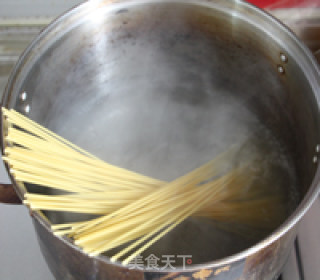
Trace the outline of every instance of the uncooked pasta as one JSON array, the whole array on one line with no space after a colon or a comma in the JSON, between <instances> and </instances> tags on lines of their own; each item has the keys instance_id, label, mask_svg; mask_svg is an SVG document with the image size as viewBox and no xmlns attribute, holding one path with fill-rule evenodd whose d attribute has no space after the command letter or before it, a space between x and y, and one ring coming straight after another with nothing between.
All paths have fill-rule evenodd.
<instances>
[{"instance_id":1,"label":"uncooked pasta","mask_svg":"<svg viewBox=\"0 0 320 280\"><path fill-rule=\"evenodd\" d=\"M135 257L151 246L188 218L192 216L221 221L242 223L251 226L261 226L262 214L254 210L262 206L269 211L267 220L263 224L264 228L274 228L274 220L283 198L279 195L265 195L261 189L254 187L254 171L250 167L254 157L249 157L242 163L226 169L223 163L230 161L234 156L239 146L235 145L209 162L190 172L170 182L155 179L105 162L17 112L2 108L5 139L4 159L7 163L11 173L17 182L35 185L40 193L26 191L23 202L33 210L57 211L92 214L93 218L83 221L51 225L54 234L68 236L89 255L94 256L119 248L118 252L111 256L112 261L121 260L123 264L127 264ZM59 194L46 194L42 189L53 189L59 191ZM250 191L243 192L250 185Z\"/></svg>"}]
</instances>

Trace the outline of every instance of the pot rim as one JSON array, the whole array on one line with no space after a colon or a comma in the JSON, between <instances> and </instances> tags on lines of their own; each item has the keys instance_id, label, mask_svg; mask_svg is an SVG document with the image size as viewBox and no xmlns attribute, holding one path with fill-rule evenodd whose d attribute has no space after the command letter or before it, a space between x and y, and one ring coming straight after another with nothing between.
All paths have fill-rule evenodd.
<instances>
[{"instance_id":1,"label":"pot rim","mask_svg":"<svg viewBox=\"0 0 320 280\"><path fill-rule=\"evenodd\" d=\"M8 109L15 82L22 71L21 69L28 64L28 56L33 49L44 40L46 35L69 17L78 13L88 13L93 10L105 5L114 5L119 4L128 6L146 3L183 3L212 8L225 3L225 0L141 0L137 1L123 0L91 0L78 5L63 14L47 26L32 42L20 57L13 70L10 76L2 98L2 105ZM204 263L191 265L184 268L178 267L175 269L169 269L161 270L162 273L185 272L211 268L223 267L247 258L270 245L284 235L299 222L317 198L320 192L320 167L319 164L309 189L303 199L295 210L287 219L283 224L267 237L249 248L227 257L213 261ZM309 81L313 80L313 87L318 106L320 108L320 68L318 64L310 51L296 36L292 31L276 18L267 12L243 0L232 0L233 6L240 6L248 10L281 29L297 46L302 51L307 64L314 69ZM40 211L34 211L32 217L50 232L53 234L49 222ZM89 256L85 253L77 246L72 243L69 238L58 236L54 236L62 242L76 250L78 253L85 254L88 258ZM118 262L111 262L110 258L106 256L91 257L91 258L99 260L105 263L110 264L124 268L129 268L125 266ZM14 186L15 190L23 201L24 193L17 185L14 179L10 174L7 164L5 164ZM147 272L155 272L156 270L146 269L141 270ZM1 128L1 142L3 142L3 132ZM3 145L1 147L3 153Z\"/></svg>"}]
</instances>

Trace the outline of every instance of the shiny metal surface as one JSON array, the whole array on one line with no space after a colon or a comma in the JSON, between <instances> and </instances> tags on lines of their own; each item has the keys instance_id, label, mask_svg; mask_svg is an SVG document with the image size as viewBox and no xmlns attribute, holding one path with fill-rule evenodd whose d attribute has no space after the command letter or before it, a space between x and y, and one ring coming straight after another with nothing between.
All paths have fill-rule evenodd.
<instances>
[{"instance_id":1,"label":"shiny metal surface","mask_svg":"<svg viewBox=\"0 0 320 280\"><path fill-rule=\"evenodd\" d=\"M88 125L99 119L94 113L100 105L102 109L109 101L108 89L126 92L133 88L145 88L146 76L154 87L160 85L157 73L158 67L150 71L152 65L158 66L162 58L149 61L150 67L145 72L138 57L141 53L141 48L130 47L140 43L128 30L151 35L147 39L161 45L163 41L171 44L163 47L168 49L166 53L171 59L175 44L190 42L190 37L184 37L174 15L161 27L158 15L168 14L160 8L144 11L143 19L152 24L143 25L139 24L139 17L124 21L128 13L124 8L125 2L112 6L106 5L108 14L112 20L105 29L105 19L101 17L103 3L98 7L93 4L87 4L59 20L44 33L25 54L10 81L4 101L8 107L14 107L23 111L27 105L31 106L30 116L53 129L60 130L73 141L84 146L93 152L101 150L102 140L108 135L100 131L101 124L96 127ZM223 272L225 279L236 279L233 268L241 267L241 274L244 279L271 279L279 272L287 256L295 234L295 228L289 231L306 210L314 198L316 190L316 182L309 188L315 172L315 167L310 160L314 157L314 150L318 140L318 108L314 96L319 86L319 78L315 64L310 55L291 34L282 28L279 24L258 11L254 12L250 6L239 3L231 5L220 1L213 2L201 2L205 7L217 9L232 22L217 28L225 50L219 50L224 57L234 52L232 39L250 48L245 50L238 50L235 60L251 80L242 84L243 77L236 76L232 71L233 60L225 60L220 65L219 72L201 60L201 52L208 54L202 45L193 47L194 53L199 54L200 62L196 60L192 64L196 72L210 69L209 73L222 73L218 80L232 75L235 82L227 90L231 91L237 88L244 91L244 99L256 91L270 87L274 89L250 99L247 105L253 112L268 123L273 131L287 146L289 150L295 151L296 164L303 180L303 193L309 191L304 202L291 220L268 239L247 251L230 258L190 269L190 276L202 269L212 270L209 279L217 279L221 276L218 272L220 268L230 267ZM47 227L36 216L35 223L44 253L57 277L62 277L67 273L71 279L79 279L87 277L118 279L131 276L137 279L158 279L166 276L165 272L159 274L148 272L144 276L139 272L129 271L125 268L109 264L103 258L96 260L89 259L64 241L52 236ZM190 30L204 28L211 20L201 22L193 21L194 14L187 11L177 17L190 21ZM94 135L97 142L85 143L85 139L74 133L84 128ZM23 91L30 93L28 103L23 103L19 97ZM183 70L191 66L179 60L173 65ZM289 63L282 66L280 57L283 52L287 55ZM75 272L78 262L84 264L81 276ZM298 112L296 108L307 108L312 112L306 115ZM255 38L254 42L242 41L241 36L250 34L249 39ZM125 69L139 69L132 78ZM108 69L117 74L110 83ZM201 103L201 98L189 96L192 102ZM283 67L285 75L279 76L277 72L279 66ZM251 57L258 67L250 70L250 62ZM164 33L165 27L173 27L173 32ZM162 79L170 82L171 75L166 74ZM122 57L131 58L131 64L127 64L126 60L122 61ZM188 75L183 79L177 79L181 82L188 82ZM194 84L195 88L203 85L199 82ZM189 48L176 49L178 53ZM224 81L220 86L231 85ZM112 107L118 110L120 103ZM300 135L307 135L306 139L301 139ZM73 120L70 115L79 115ZM100 7L98 14L92 13ZM251 26L251 22L257 22L256 26ZM299 92L305 92L303 98ZM172 35L179 35L183 38L176 37ZM91 16L85 17L91 11ZM112 59L105 61L111 55ZM252 82L258 80L261 84ZM257 49L261 56L256 54Z\"/></svg>"}]
</instances>

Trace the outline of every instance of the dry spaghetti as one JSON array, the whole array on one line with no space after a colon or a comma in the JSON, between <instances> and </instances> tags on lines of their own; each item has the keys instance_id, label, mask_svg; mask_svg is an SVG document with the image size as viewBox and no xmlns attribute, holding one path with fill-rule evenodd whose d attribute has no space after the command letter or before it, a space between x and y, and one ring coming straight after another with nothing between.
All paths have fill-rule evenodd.
<instances>
[{"instance_id":1,"label":"dry spaghetti","mask_svg":"<svg viewBox=\"0 0 320 280\"><path fill-rule=\"evenodd\" d=\"M62 193L57 195L50 195L26 192L24 203L34 210L60 211L93 214L99 216L90 220L80 222L52 225L52 229L56 235L67 235L88 254L95 256L121 246L127 246L111 257L113 261L121 260L126 264L171 231L190 216L199 216L221 221L234 221L253 226L261 221L261 214L252 210L263 204L270 213L270 219L264 223L265 228L274 226L272 217L276 215L278 205L281 205L282 196L268 196L261 199L261 191L253 186L245 199L241 199L243 192L252 182L249 166L252 162L250 157L245 162L228 170L222 167L224 162L228 162L234 155L236 151L234 147L202 166L171 182L165 182L106 163L84 150L13 110L2 109L5 138L5 153L4 160L8 163L11 173L17 182L34 184L41 188L55 189Z\"/></svg>"}]
</instances>

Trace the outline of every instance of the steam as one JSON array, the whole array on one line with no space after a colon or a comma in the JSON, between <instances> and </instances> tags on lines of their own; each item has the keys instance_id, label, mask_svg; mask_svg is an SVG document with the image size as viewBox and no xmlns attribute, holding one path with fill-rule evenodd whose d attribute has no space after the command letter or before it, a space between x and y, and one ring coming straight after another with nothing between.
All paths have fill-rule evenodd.
<instances>
[{"instance_id":1,"label":"steam","mask_svg":"<svg viewBox=\"0 0 320 280\"><path fill-rule=\"evenodd\" d=\"M63 70L53 72L42 86L41 95L48 88L55 94L43 104L34 98L47 118L47 127L109 163L142 173L163 180L172 180L210 160L233 145L242 142L255 133L259 143L256 148L249 145L238 160L255 153L260 153L267 159L260 162L269 186L279 185L278 192L287 191L288 186L295 183L288 181L291 177L289 164L282 150L272 139L271 133L260 122L247 103L255 96L262 100L267 109L270 100L264 99L267 94L259 94L260 89L268 90L278 97L284 94L275 72L268 61L238 38L237 44L232 44L232 40L223 38L223 34L219 33L211 38L200 32L194 32L192 25L181 25L174 20L177 16L164 13L163 21L155 22L149 19L153 25L145 23L141 30L130 30L130 23L127 31L120 29L105 40L105 34L93 33L81 40L73 32L46 60L45 66L52 65L63 53L69 59L75 53L73 49L64 47L75 41L82 41L73 62L65 63ZM191 221L191 225L187 223L177 233L179 238L171 239L180 242L181 248L190 249L184 244L190 244L198 248L200 244L192 244L196 234L192 223L196 224L197 231L211 236L200 238L207 256L198 256L200 260L212 259L214 253L217 258L228 255L248 246L253 242L244 243L243 238L232 235L227 236L216 230L214 225ZM171 248L169 239L160 243L159 248ZM190 240L181 238L188 230ZM44 75L46 67L38 75L44 79ZM224 247L230 239L230 248ZM57 214L57 219L61 219L61 214ZM272 178L271 173L278 175Z\"/></svg>"},{"instance_id":2,"label":"steam","mask_svg":"<svg viewBox=\"0 0 320 280\"><path fill-rule=\"evenodd\" d=\"M159 13L159 20L145 19L146 23L141 28L132 28L129 23L107 37L101 25L101 33L93 33L74 49L70 47L74 41L79 41L79 34L75 32L71 34L46 57L38 73L35 93L42 96L35 96L32 113L34 118L44 122L48 128L108 162L164 180L171 180L186 173L210 160L233 145L246 139L252 132L262 130L259 121L246 102L257 94L257 89L266 88L276 96L284 95L275 72L271 70L269 61L243 41L243 36L235 37L239 44L231 44L218 27L216 36L207 36L205 26L203 31L195 32L193 25L200 24L185 11L168 13L168 8ZM54 65L58 61L59 71L51 71L49 81L46 75L50 65ZM251 78L249 82L241 75L235 74L240 72ZM232 28L225 23L223 30ZM37 115L37 108L41 108L41 114ZM126 15L126 22L130 20L130 15ZM42 97L45 92L48 98Z\"/></svg>"}]
</instances>

